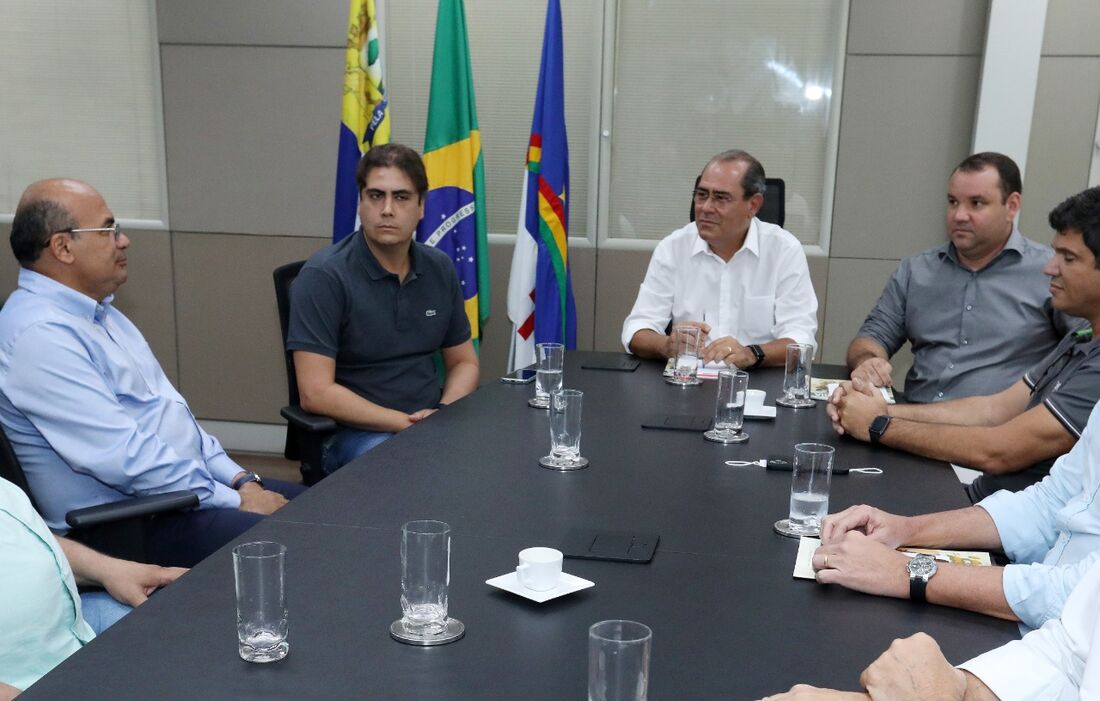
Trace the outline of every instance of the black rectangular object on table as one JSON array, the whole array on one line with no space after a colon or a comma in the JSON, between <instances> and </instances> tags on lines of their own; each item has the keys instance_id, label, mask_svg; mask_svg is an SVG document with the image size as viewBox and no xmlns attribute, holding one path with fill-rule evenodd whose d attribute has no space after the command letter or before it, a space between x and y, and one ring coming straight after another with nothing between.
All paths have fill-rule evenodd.
<instances>
[{"instance_id":1,"label":"black rectangular object on table","mask_svg":"<svg viewBox=\"0 0 1100 701\"><path fill-rule=\"evenodd\" d=\"M564 556L570 558L639 563L647 563L652 560L660 537L656 534L648 534L608 531L601 531L590 529L576 529L567 533L562 542L561 549Z\"/></svg>"},{"instance_id":2,"label":"black rectangular object on table","mask_svg":"<svg viewBox=\"0 0 1100 701\"><path fill-rule=\"evenodd\" d=\"M676 430L685 431L704 432L710 428L713 418L708 416L688 415L665 415L657 414L646 417L642 422L641 427L647 429Z\"/></svg>"},{"instance_id":3,"label":"black rectangular object on table","mask_svg":"<svg viewBox=\"0 0 1100 701\"><path fill-rule=\"evenodd\" d=\"M633 372L640 366L640 360L628 355L617 354L612 356L606 356L596 357L582 362L581 368L591 370L601 370L625 372Z\"/></svg>"}]
</instances>

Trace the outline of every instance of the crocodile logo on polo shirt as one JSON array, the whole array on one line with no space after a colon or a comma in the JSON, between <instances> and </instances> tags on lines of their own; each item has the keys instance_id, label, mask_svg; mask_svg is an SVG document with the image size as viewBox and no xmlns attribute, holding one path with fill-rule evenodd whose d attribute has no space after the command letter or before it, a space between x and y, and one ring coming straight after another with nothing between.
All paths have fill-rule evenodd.
<instances>
[{"instance_id":1,"label":"crocodile logo on polo shirt","mask_svg":"<svg viewBox=\"0 0 1100 701\"><path fill-rule=\"evenodd\" d=\"M429 309L425 311L425 316L428 317L434 317L437 313L435 309Z\"/></svg>"}]
</instances>

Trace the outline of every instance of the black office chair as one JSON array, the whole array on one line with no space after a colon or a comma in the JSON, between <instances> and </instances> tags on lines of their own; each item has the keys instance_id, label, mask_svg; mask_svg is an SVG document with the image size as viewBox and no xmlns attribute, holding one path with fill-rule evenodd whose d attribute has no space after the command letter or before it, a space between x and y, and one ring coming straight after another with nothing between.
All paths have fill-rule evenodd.
<instances>
[{"instance_id":1,"label":"black office chair","mask_svg":"<svg viewBox=\"0 0 1100 701\"><path fill-rule=\"evenodd\" d=\"M297 261L280 266L274 270L273 275L280 324L288 387L288 406L283 407L279 413L288 421L284 455L287 460L299 460L303 484L310 486L320 480L323 476L321 461L323 442L336 430L337 424L333 419L308 412L301 408L292 354L286 350L290 305L290 287L306 261Z\"/></svg>"},{"instance_id":2,"label":"black office chair","mask_svg":"<svg viewBox=\"0 0 1100 701\"><path fill-rule=\"evenodd\" d=\"M137 497L71 511L66 514L66 522L71 527L68 537L86 544L101 552L120 558L143 562L149 561L141 521L166 513L197 508L199 501L197 495L188 489L160 494ZM40 512L32 494L20 463L5 433L0 429L0 476L16 485L27 495L36 511Z\"/></svg>"},{"instance_id":3,"label":"black office chair","mask_svg":"<svg viewBox=\"0 0 1100 701\"><path fill-rule=\"evenodd\" d=\"M756 216L761 220L782 227L785 220L785 180L778 178L765 178L766 188L763 205ZM695 221L695 205L693 197L689 213L689 221ZM696 179L693 190L698 187L701 176Z\"/></svg>"}]
</instances>

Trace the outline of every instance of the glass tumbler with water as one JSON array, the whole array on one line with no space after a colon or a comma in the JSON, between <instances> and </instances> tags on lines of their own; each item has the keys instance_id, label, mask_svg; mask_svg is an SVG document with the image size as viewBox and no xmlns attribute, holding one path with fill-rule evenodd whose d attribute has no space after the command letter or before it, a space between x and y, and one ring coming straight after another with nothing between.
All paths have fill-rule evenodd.
<instances>
[{"instance_id":1,"label":"glass tumbler with water","mask_svg":"<svg viewBox=\"0 0 1100 701\"><path fill-rule=\"evenodd\" d=\"M234 547L233 556L237 610L237 625L240 657L246 661L259 663L276 661L285 657L290 649L287 642L288 628L288 613L286 601L284 576L286 547L276 542L249 542Z\"/></svg>"},{"instance_id":2,"label":"glass tumbler with water","mask_svg":"<svg viewBox=\"0 0 1100 701\"><path fill-rule=\"evenodd\" d=\"M581 462L580 446L582 430L582 410L583 392L573 389L560 389L551 393L550 421L551 439L551 448L550 461L558 467L567 467L576 465Z\"/></svg>"},{"instance_id":3,"label":"glass tumbler with water","mask_svg":"<svg viewBox=\"0 0 1100 701\"><path fill-rule=\"evenodd\" d=\"M536 347L536 373L535 396L531 403L534 407L549 408L549 397L550 393L561 388L563 384L564 345L559 343L538 343Z\"/></svg>"},{"instance_id":4,"label":"glass tumbler with water","mask_svg":"<svg viewBox=\"0 0 1100 701\"><path fill-rule=\"evenodd\" d=\"M812 363L814 348L813 344L805 344L793 343L786 346L785 370L783 384L783 396L775 400L777 404L791 408L806 408L814 406L814 401L811 396L811 385Z\"/></svg>"},{"instance_id":5,"label":"glass tumbler with water","mask_svg":"<svg viewBox=\"0 0 1100 701\"><path fill-rule=\"evenodd\" d=\"M820 531L821 521L828 512L830 486L834 453L834 448L828 445L815 443L801 443L795 445L795 450L790 499L789 518L791 530L802 535L818 535Z\"/></svg>"},{"instance_id":6,"label":"glass tumbler with water","mask_svg":"<svg viewBox=\"0 0 1100 701\"><path fill-rule=\"evenodd\" d=\"M590 626L589 634L588 701L647 701L652 630L644 624L625 620L606 620Z\"/></svg>"}]
</instances>

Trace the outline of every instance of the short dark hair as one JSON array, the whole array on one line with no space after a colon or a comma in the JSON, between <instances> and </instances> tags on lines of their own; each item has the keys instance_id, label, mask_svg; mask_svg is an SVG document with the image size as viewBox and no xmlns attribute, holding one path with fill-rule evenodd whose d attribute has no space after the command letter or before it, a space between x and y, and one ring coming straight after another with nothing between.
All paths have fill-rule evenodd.
<instances>
[{"instance_id":1,"label":"short dark hair","mask_svg":"<svg viewBox=\"0 0 1100 701\"><path fill-rule=\"evenodd\" d=\"M741 184L744 200L755 194L764 194L766 189L766 178L763 166L755 157L743 150L731 149L720 153L711 158L705 166L704 171L712 164L721 162L738 161L742 162L747 166L741 178Z\"/></svg>"},{"instance_id":2,"label":"short dark hair","mask_svg":"<svg viewBox=\"0 0 1100 701\"><path fill-rule=\"evenodd\" d=\"M67 209L58 202L47 199L39 199L24 204L17 208L11 226L10 243L14 256L23 267L28 267L37 261L43 249L48 246L50 237L53 233L76 227L75 219Z\"/></svg>"},{"instance_id":3,"label":"short dark hair","mask_svg":"<svg viewBox=\"0 0 1100 701\"><path fill-rule=\"evenodd\" d=\"M415 150L401 144L392 143L371 147L359 162L356 171L356 183L361 194L366 185L366 181L371 170L383 167L394 167L402 171L412 182L418 193L418 197L422 202L428 190L428 180L422 158Z\"/></svg>"},{"instance_id":4,"label":"short dark hair","mask_svg":"<svg viewBox=\"0 0 1100 701\"><path fill-rule=\"evenodd\" d=\"M958 172L975 173L990 167L997 171L999 178L999 184L1002 195L1002 202L1006 201L1009 196L1014 193L1022 193L1022 180L1018 166L1013 159L1003 154L995 152L980 152L969 156L957 165L952 174Z\"/></svg>"},{"instance_id":5,"label":"short dark hair","mask_svg":"<svg viewBox=\"0 0 1100 701\"><path fill-rule=\"evenodd\" d=\"M1100 269L1100 186L1095 186L1069 197L1051 210L1048 217L1049 224L1056 232L1063 233L1070 231L1080 232L1085 244L1092 252L1096 259L1095 266Z\"/></svg>"}]
</instances>

